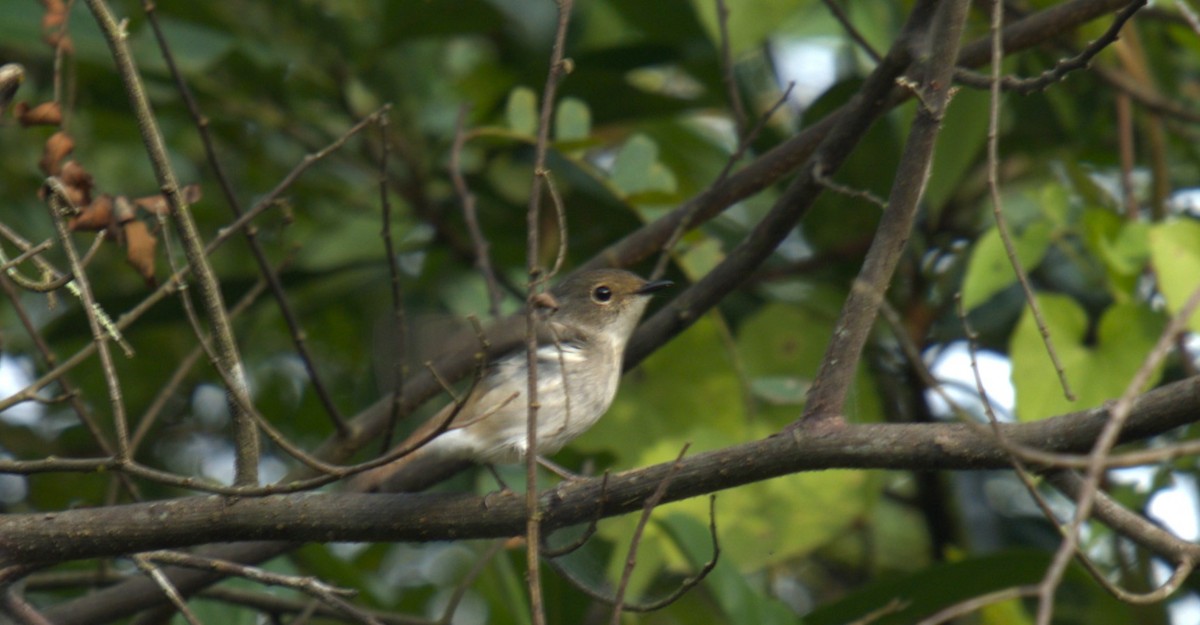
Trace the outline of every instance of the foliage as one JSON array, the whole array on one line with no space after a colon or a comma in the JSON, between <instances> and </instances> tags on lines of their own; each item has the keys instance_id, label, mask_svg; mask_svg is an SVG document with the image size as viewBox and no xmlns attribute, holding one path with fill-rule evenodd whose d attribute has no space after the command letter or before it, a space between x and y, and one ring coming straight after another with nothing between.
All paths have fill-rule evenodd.
<instances>
[{"instance_id":1,"label":"foliage","mask_svg":"<svg viewBox=\"0 0 1200 625\"><path fill-rule=\"evenodd\" d=\"M215 154L243 211L255 205L297 166L387 103L385 127L371 125L313 164L253 221L257 240L279 274L322 383L339 412L351 418L394 389L393 364L403 360L414 375L444 346L449 318L486 317L490 298L450 169L457 157L503 290L504 314L525 304L526 222L542 94L558 14L549 0L311 1L291 3L170 3L154 10L178 67L207 122ZM1200 39L1170 3L1138 15L1092 65L1036 92L1000 96L998 194L1011 243L1045 317L1039 328L1012 268L987 189L988 92L961 84L943 120L925 193L885 299L896 324L876 323L854 374L845 413L851 423L946 421L905 348L913 345L929 363L976 331L978 345L1011 358L1018 420L1031 423L1119 398L1200 276L1200 228L1186 209L1200 166L1192 110ZM732 1L727 25L709 1L590 0L575 7L566 43L570 66L557 95L550 135L549 180L564 206L566 242L546 196L537 263L549 268L564 242L567 272L728 179L782 146L852 100L877 65L821 2ZM699 586L659 612L622 617L628 622L803 623L843 623L884 608L880 623L912 622L971 597L1041 581L1058 540L1055 527L1006 474L979 476L979 489L948 473L932 480L916 460L910 465L830 466L739 486L716 496L720 562ZM610 413L555 460L576 471L625 471L739 443L791 434L833 338L844 332L842 312L882 211L868 196L888 197L920 106L910 99L881 114L796 227L715 306L626 375ZM139 463L216 484L232 477L233 431L221 376L206 358L171 378L198 344L180 296L158 302L123 333L136 354L114 358ZM531 620L522 548L484 559L492 543L363 544L339 534L263 566L275 572L311 576L358 591L360 608L436 617L478 562L455 622L525 623ZM64 125L98 193L140 198L160 191L106 42L83 1L66 21L73 50L61 67ZM312 451L336 433L274 300L262 294L233 322L255 408L291 442ZM115 2L179 181L201 190L192 211L206 241L235 219L141 5ZM94 340L79 299L22 291L0 308L0 386L19 368L39 377ZM708 498L700 497L659 507L640 542L627 597L632 604L665 596L710 559ZM795 162L687 230L670 251L668 275L684 289L735 257L801 169ZM2 451L15 460L106 456L55 381L39 397L0 414ZM7 115L0 122L0 175L7 196L0 223L33 243L55 238L37 162L53 129L20 126ZM144 207L136 218L158 242L148 275L126 265L133 248L106 241L87 268L98 305L118 320L186 262L177 233ZM15 473L0 494L11 514L103 506L130 500L110 471ZM35 103L55 98L56 63L34 4L0 0L0 61L25 65L19 100ZM1074 566L1056 596L1056 623L1168 622L1165 603L1136 607L1117 601ZM635 514L600 521L598 534L560 565L590 588L610 595L619 580L638 518ZM56 586L51 573L134 574L122 558L116 568L65 556L57 567L29 578L25 594L40 609L77 605L91 581ZM916 3L852 0L836 3L881 54L900 38ZM1152 561L1090 521L1086 551L1133 589L1155 585ZM1104 33L1109 16L1056 35L1055 43L1006 56L1004 72L1034 77ZM230 307L262 276L245 238L234 237L209 256ZM595 622L610 609L555 572L544 572L548 622ZM106 437L115 429L103 364L92 356L67 374ZM1147 465L1158 480L1120 500L1138 512L1175 476L1196 477L1194 455ZM202 622L256 622L255 610L216 592L193 603ZM798 85L787 102L785 62L802 51L822 55L830 80ZM1186 340L1164 364L1154 364L1144 391L1193 374ZM1034 602L1011 601L980 611L977 623L1033 623ZM397 354L388 261L398 266L407 326L404 354ZM301 463L269 443L260 467L266 483L297 473ZM240 580L219 588L301 604L299 594ZM134 477L146 501L194 495L177 485ZM482 470L440 487L486 495L496 486ZM383 159L394 259L381 238L380 164ZM1077 399L1066 400L1042 337L1047 330ZM982 4L966 21L967 42L988 36L988 16ZM1135 445L1151 447L1192 440L1191 426ZM618 260L649 275L658 249ZM381 434L345 461L367 459L381 452ZM728 70L747 119L731 113ZM500 468L506 482L520 488L524 471ZM1063 2L1018 2L1030 14ZM722 61L722 27L727 27L732 67ZM0 245L9 259L21 252L5 237ZM76 246L86 250L93 236L77 231ZM184 293L201 309L194 281ZM58 245L46 257L67 266ZM38 351L44 339L58 360Z\"/></svg>"}]
</instances>

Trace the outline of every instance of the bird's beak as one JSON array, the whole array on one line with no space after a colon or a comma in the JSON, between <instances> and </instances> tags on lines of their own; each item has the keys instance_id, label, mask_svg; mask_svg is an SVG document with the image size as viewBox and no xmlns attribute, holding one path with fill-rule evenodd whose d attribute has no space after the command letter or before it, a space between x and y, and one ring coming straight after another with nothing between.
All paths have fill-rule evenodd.
<instances>
[{"instance_id":1,"label":"bird's beak","mask_svg":"<svg viewBox=\"0 0 1200 625\"><path fill-rule=\"evenodd\" d=\"M662 289L673 286L673 282L669 280L657 280L648 282L634 292L637 294L651 294Z\"/></svg>"}]
</instances>

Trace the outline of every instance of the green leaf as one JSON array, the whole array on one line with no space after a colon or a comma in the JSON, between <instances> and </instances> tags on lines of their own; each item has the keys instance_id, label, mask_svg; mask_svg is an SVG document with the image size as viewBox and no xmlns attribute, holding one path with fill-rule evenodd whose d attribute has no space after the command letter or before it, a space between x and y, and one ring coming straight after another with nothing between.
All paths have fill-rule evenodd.
<instances>
[{"instance_id":1,"label":"green leaf","mask_svg":"<svg viewBox=\"0 0 1200 625\"><path fill-rule=\"evenodd\" d=\"M687 246L679 256L679 262L689 277L694 280L706 275L724 259L724 253L720 241L712 238L706 238L697 244Z\"/></svg>"},{"instance_id":2,"label":"green leaf","mask_svg":"<svg viewBox=\"0 0 1200 625\"><path fill-rule=\"evenodd\" d=\"M936 566L902 577L876 581L834 602L816 609L805 616L804 625L833 625L854 622L898 600L902 603L893 610L886 611L870 622L874 625L897 625L913 623L953 604L994 591L1021 585L1039 583L1049 565L1051 556L1050 552L1030 550L1009 551ZM1129 608L1102 592L1077 565L1072 565L1064 581L1064 592L1085 594L1100 608L1120 617L1115 622L1134 622L1121 620L1130 618ZM1084 618L1077 622L1093 623L1097 621Z\"/></svg>"},{"instance_id":3,"label":"green leaf","mask_svg":"<svg viewBox=\"0 0 1200 625\"><path fill-rule=\"evenodd\" d=\"M963 285L963 305L968 310L975 308L1016 281L1016 275L1009 259L998 229L993 226L978 240L971 255ZM1040 263L1053 240L1049 225L1043 221L1035 221L1012 238L1017 258L1026 272L1030 272Z\"/></svg>"},{"instance_id":4,"label":"green leaf","mask_svg":"<svg viewBox=\"0 0 1200 625\"><path fill-rule=\"evenodd\" d=\"M538 122L537 105L537 97L534 91L526 87L517 87L510 92L506 107L506 118L509 128L517 133L532 136L536 135Z\"/></svg>"},{"instance_id":5,"label":"green leaf","mask_svg":"<svg viewBox=\"0 0 1200 625\"><path fill-rule=\"evenodd\" d=\"M730 564L728 559L721 557L703 582L730 623L752 623L766 625L795 623L795 616L787 606L767 593L766 589L758 588L751 584L747 576ZM710 532L707 523L690 516L672 513L667 515L658 524L673 543L676 548L683 552L693 571L703 567L713 556ZM718 528L726 519L718 518Z\"/></svg>"},{"instance_id":6,"label":"green leaf","mask_svg":"<svg viewBox=\"0 0 1200 625\"><path fill-rule=\"evenodd\" d=\"M1111 207L1116 205L1115 199L1109 191L1100 186L1090 174L1080 163L1072 161L1064 161L1062 164L1064 173L1074 192L1080 196L1090 205Z\"/></svg>"},{"instance_id":7,"label":"green leaf","mask_svg":"<svg viewBox=\"0 0 1200 625\"><path fill-rule=\"evenodd\" d=\"M560 142L567 141L578 141L588 138L591 128L591 111L585 102L577 98L564 98L558 105L555 118L555 139Z\"/></svg>"},{"instance_id":8,"label":"green leaf","mask_svg":"<svg viewBox=\"0 0 1200 625\"><path fill-rule=\"evenodd\" d=\"M640 368L626 376L613 407L597 425L573 445L591 455L602 450L616 455L614 468L625 469L674 460L685 442L691 444L689 455L763 437L778 429L761 419L747 420L741 385L724 352L728 349L717 322L707 316L649 358ZM809 553L840 534L863 515L878 488L865 472L828 471L795 475L741 487L724 493L717 503L721 512L720 533L725 552L739 571L751 571ZM685 566L676 553L664 547L662 531L651 526L648 530L631 587L641 594L662 566ZM627 545L636 519L633 515L601 524L601 533L616 545ZM707 524L708 504L699 498L671 504L668 509ZM781 305L779 316L763 317L768 322L796 319ZM624 559L614 558L608 575L617 577ZM802 326L790 325L782 329L801 330ZM793 416L799 415L795 407L787 407Z\"/></svg>"},{"instance_id":9,"label":"green leaf","mask_svg":"<svg viewBox=\"0 0 1200 625\"><path fill-rule=\"evenodd\" d=\"M1104 262L1107 270L1115 276L1128 276L1140 274L1150 257L1150 224L1138 221L1128 221L1110 210L1103 208L1090 208L1083 213L1082 224L1085 242L1090 250Z\"/></svg>"},{"instance_id":10,"label":"green leaf","mask_svg":"<svg viewBox=\"0 0 1200 625\"><path fill-rule=\"evenodd\" d=\"M206 27L194 22L181 21L164 16L160 18L160 26L166 38L170 43L171 53L180 71L185 74L196 74L206 71L233 47L235 41L233 36L227 32ZM143 28L134 36L131 44L143 70L166 72L167 68L151 28Z\"/></svg>"},{"instance_id":11,"label":"green leaf","mask_svg":"<svg viewBox=\"0 0 1200 625\"><path fill-rule=\"evenodd\" d=\"M750 389L756 398L766 401L767 405L758 407L760 415L768 421L780 427L799 416L798 404L803 404L807 387L818 368L833 330L834 312L826 314L809 307L779 304L769 304L742 323L737 332L737 348ZM860 372L856 378L847 412L859 422L878 419L879 409L869 376Z\"/></svg>"},{"instance_id":12,"label":"green leaf","mask_svg":"<svg viewBox=\"0 0 1200 625\"><path fill-rule=\"evenodd\" d=\"M633 194L654 191L673 192L676 185L673 174L659 162L659 145L643 134L635 134L620 149L612 167L612 184L629 197Z\"/></svg>"},{"instance_id":13,"label":"green leaf","mask_svg":"<svg viewBox=\"0 0 1200 625\"><path fill-rule=\"evenodd\" d=\"M755 396L770 403L779 404L803 405L810 385L807 379L794 376L762 376L751 379L751 389Z\"/></svg>"},{"instance_id":14,"label":"green leaf","mask_svg":"<svg viewBox=\"0 0 1200 625\"><path fill-rule=\"evenodd\" d=\"M830 319L803 308L779 304L770 304L763 307L754 315L742 323L738 331L738 349L743 359L747 373L753 377L772 376L785 376L809 379L814 374L824 354L832 324Z\"/></svg>"},{"instance_id":15,"label":"green leaf","mask_svg":"<svg viewBox=\"0 0 1200 625\"><path fill-rule=\"evenodd\" d=\"M926 200L936 214L945 203L960 186L963 178L974 165L985 143L988 127L989 93L982 91L963 90L959 92L952 100L944 119L943 130L938 137L933 165L925 194Z\"/></svg>"},{"instance_id":16,"label":"green leaf","mask_svg":"<svg viewBox=\"0 0 1200 625\"><path fill-rule=\"evenodd\" d=\"M659 191L671 193L676 189L676 183L673 174L658 161L658 145L645 134L634 134L622 147L618 153L614 163L611 178L612 184L624 194L628 196L640 193Z\"/></svg>"},{"instance_id":17,"label":"green leaf","mask_svg":"<svg viewBox=\"0 0 1200 625\"><path fill-rule=\"evenodd\" d=\"M1037 296L1048 329L1070 385L1077 399L1074 403L1067 400L1030 311L1026 309L1013 335L1010 345L1018 418L1023 421L1030 421L1072 410L1100 405L1105 401L1119 397L1140 367L1145 356L1154 345L1163 326L1163 318L1143 305L1132 302L1111 305L1102 315L1093 340L1085 344L1088 333L1088 316L1071 298L1059 295L1044 294ZM1149 379L1152 384L1161 372L1161 364Z\"/></svg>"},{"instance_id":18,"label":"green leaf","mask_svg":"<svg viewBox=\"0 0 1200 625\"><path fill-rule=\"evenodd\" d=\"M1100 261L1106 273L1107 291L1116 301L1124 301L1137 297L1137 285L1150 259L1150 224L1139 221L1128 221L1108 208L1090 207L1082 213L1082 238L1088 252Z\"/></svg>"},{"instance_id":19,"label":"green leaf","mask_svg":"<svg viewBox=\"0 0 1200 625\"><path fill-rule=\"evenodd\" d=\"M752 50L762 45L770 34L780 29L781 24L796 15L798 3L793 0L741 0L731 4L727 20L727 28L731 51L736 55ZM720 41L720 28L714 3L703 0L693 0L693 6L714 45Z\"/></svg>"},{"instance_id":20,"label":"green leaf","mask_svg":"<svg viewBox=\"0 0 1200 625\"><path fill-rule=\"evenodd\" d=\"M1200 223L1190 219L1176 219L1153 226L1149 232L1150 255L1158 281L1158 286L1166 300L1168 311L1172 314L1177 314L1200 285ZM1193 313L1188 322L1188 328L1193 331L1200 331L1200 313Z\"/></svg>"}]
</instances>

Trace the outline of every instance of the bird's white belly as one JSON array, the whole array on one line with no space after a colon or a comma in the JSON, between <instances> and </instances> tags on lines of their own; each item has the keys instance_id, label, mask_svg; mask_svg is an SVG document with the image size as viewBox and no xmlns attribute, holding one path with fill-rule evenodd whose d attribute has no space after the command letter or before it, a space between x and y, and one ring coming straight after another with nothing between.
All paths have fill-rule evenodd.
<instances>
[{"instance_id":1,"label":"bird's white belly","mask_svg":"<svg viewBox=\"0 0 1200 625\"><path fill-rule=\"evenodd\" d=\"M540 361L538 370L537 453L543 455L557 452L596 423L610 407L619 383L620 367L610 367L603 377L597 376L598 369L571 354L559 360ZM527 447L527 419L529 408L524 386L519 391L510 386L489 391L487 400L480 404L501 406L492 415L464 428L444 433L435 443L449 437L443 444L445 451L458 450L482 462L496 464L511 464L523 461ZM526 380L525 367L513 362L517 379Z\"/></svg>"}]
</instances>

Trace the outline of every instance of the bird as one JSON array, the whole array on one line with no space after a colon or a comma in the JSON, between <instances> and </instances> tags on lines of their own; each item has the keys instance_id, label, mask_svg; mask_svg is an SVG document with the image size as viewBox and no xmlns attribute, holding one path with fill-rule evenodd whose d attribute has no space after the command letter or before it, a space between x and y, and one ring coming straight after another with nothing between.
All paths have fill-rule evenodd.
<instances>
[{"instance_id":1,"label":"bird","mask_svg":"<svg viewBox=\"0 0 1200 625\"><path fill-rule=\"evenodd\" d=\"M594 425L610 407L619 386L625 348L653 294L672 285L670 280L648 280L620 268L579 271L559 284L538 300L537 331L537 454L554 454ZM352 483L353 490L400 492L422 489L473 463L491 466L523 462L527 452L528 386L529 374L527 346L522 344L490 362L465 398L448 404L400 443L395 449L414 449L396 461L360 474Z\"/></svg>"}]
</instances>

